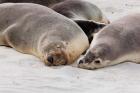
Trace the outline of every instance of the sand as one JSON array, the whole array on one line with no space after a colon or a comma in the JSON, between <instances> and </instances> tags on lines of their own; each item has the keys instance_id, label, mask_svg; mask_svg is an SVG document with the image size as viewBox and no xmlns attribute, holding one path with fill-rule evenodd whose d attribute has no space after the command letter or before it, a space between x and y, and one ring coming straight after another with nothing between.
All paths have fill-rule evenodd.
<instances>
[{"instance_id":1,"label":"sand","mask_svg":"<svg viewBox=\"0 0 140 93\"><path fill-rule=\"evenodd\" d=\"M140 64L130 63L129 62L109 67L96 70L88 70L77 68L72 66L50 67L44 66L44 65L40 60L35 57L17 52L15 50L8 48L4 47L0 47L0 93L140 93ZM95 4L100 7L108 18L112 21L117 20L118 18L127 14L130 14L134 12L140 12L140 0L87 0Z\"/></svg>"}]
</instances>

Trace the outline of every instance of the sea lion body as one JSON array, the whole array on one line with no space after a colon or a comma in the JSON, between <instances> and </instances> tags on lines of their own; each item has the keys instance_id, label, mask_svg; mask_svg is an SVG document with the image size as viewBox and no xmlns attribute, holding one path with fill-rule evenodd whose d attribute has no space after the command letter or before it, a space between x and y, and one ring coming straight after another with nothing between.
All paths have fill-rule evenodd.
<instances>
[{"instance_id":1,"label":"sea lion body","mask_svg":"<svg viewBox=\"0 0 140 93\"><path fill-rule=\"evenodd\" d=\"M90 44L93 38L93 34L100 30L101 29L109 23L109 21L99 8L95 5L89 2L80 0L0 0L0 3L12 2L15 3L34 3L43 5L53 9L55 11L67 17L68 18L69 18L76 22L82 29L88 37L89 41Z\"/></svg>"},{"instance_id":2,"label":"sea lion body","mask_svg":"<svg viewBox=\"0 0 140 93\"><path fill-rule=\"evenodd\" d=\"M88 69L92 69L104 67L128 61L138 63L140 63L140 13L138 13L136 14L128 15L114 22L113 22L104 28L96 34L89 49L84 57L79 62L79 67Z\"/></svg>"},{"instance_id":3,"label":"sea lion body","mask_svg":"<svg viewBox=\"0 0 140 93\"><path fill-rule=\"evenodd\" d=\"M75 61L88 47L89 46L87 37L79 26L75 23L69 19L50 9L41 5L28 3L15 3L17 4L11 3L5 3L1 4L0 5L0 45L4 45L9 46L23 53L34 55L38 57L42 60L48 65L58 65L69 64ZM47 61L49 60L50 62Z\"/></svg>"},{"instance_id":4,"label":"sea lion body","mask_svg":"<svg viewBox=\"0 0 140 93\"><path fill-rule=\"evenodd\" d=\"M89 2L81 0L66 0L62 2L59 2L59 3L52 5L54 6L51 6L52 9L61 14L65 16L74 20L94 20L94 21L108 24L109 21L108 20L104 15L100 9L95 5Z\"/></svg>"}]
</instances>

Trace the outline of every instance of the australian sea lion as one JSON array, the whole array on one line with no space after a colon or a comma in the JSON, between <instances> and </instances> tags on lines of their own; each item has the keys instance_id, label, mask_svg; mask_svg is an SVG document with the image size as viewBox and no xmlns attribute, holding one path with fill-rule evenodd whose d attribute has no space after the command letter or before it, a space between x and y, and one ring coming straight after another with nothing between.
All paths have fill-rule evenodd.
<instances>
[{"instance_id":1,"label":"australian sea lion","mask_svg":"<svg viewBox=\"0 0 140 93\"><path fill-rule=\"evenodd\" d=\"M105 27L95 35L95 37L92 42L90 47L85 56L79 62L79 67L89 69L101 68L102 67L113 65L123 62L128 61L138 63L140 63L140 13L135 14L129 15L128 15L112 23Z\"/></svg>"},{"instance_id":2,"label":"australian sea lion","mask_svg":"<svg viewBox=\"0 0 140 93\"><path fill-rule=\"evenodd\" d=\"M0 4L0 45L4 45L9 46L20 52L29 54L34 55L38 57L46 63L44 64L51 65L60 65L69 64L73 62L87 49L89 45L87 36L85 34L79 26L71 20L54 11L53 10L41 5L28 3L2 3L4 4Z\"/></svg>"},{"instance_id":3,"label":"australian sea lion","mask_svg":"<svg viewBox=\"0 0 140 93\"><path fill-rule=\"evenodd\" d=\"M108 24L109 22L109 21L105 16L101 10L95 5L89 2L81 0L65 0L65 1L57 3L51 6L52 9L61 14L65 16L74 20L94 20L94 21Z\"/></svg>"},{"instance_id":4,"label":"australian sea lion","mask_svg":"<svg viewBox=\"0 0 140 93\"><path fill-rule=\"evenodd\" d=\"M0 0L0 3L12 2L15 3L34 3L43 5L51 8L57 12L73 20L81 27L88 37L89 41L90 44L93 38L93 34L95 33L105 26L105 25L109 23L109 21L102 12L97 6L89 2L81 0Z\"/></svg>"},{"instance_id":5,"label":"australian sea lion","mask_svg":"<svg viewBox=\"0 0 140 93\"><path fill-rule=\"evenodd\" d=\"M103 28L105 25L110 23L109 21L100 9L95 5L89 2L81 0L65 0L65 1L57 3L51 6L52 9L61 14L73 20L81 27L88 37L89 38L89 42L91 42L93 37L93 34L97 32L97 29L99 32L99 29Z\"/></svg>"},{"instance_id":6,"label":"australian sea lion","mask_svg":"<svg viewBox=\"0 0 140 93\"><path fill-rule=\"evenodd\" d=\"M74 20L93 20L97 22L107 23L109 22L107 18L104 15L100 9L95 5L89 2L81 0L0 0L0 3L8 3L6 2L10 3L8 2L13 3L34 3L42 5L49 7L53 9L57 12L65 16Z\"/></svg>"}]
</instances>

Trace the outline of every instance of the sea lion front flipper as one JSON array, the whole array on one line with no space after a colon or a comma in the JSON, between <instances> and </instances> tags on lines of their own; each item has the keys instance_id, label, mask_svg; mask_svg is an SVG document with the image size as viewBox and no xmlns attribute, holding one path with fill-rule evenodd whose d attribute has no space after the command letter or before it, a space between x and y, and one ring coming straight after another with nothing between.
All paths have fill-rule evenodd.
<instances>
[{"instance_id":1,"label":"sea lion front flipper","mask_svg":"<svg viewBox=\"0 0 140 93\"><path fill-rule=\"evenodd\" d=\"M106 26L106 24L93 21L94 20L74 20L82 29L88 37L89 41L90 44L93 38L93 34L96 33L105 26Z\"/></svg>"}]
</instances>

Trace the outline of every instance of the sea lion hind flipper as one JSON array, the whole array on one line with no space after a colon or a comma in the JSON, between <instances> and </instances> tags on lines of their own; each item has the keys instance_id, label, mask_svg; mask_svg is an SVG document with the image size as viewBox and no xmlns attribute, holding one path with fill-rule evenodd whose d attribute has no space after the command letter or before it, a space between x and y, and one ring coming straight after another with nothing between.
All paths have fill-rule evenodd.
<instances>
[{"instance_id":1,"label":"sea lion hind flipper","mask_svg":"<svg viewBox=\"0 0 140 93\"><path fill-rule=\"evenodd\" d=\"M89 41L90 44L93 38L93 34L96 33L105 26L106 26L106 24L93 21L94 20L74 20L82 29L88 37Z\"/></svg>"},{"instance_id":2,"label":"sea lion hind flipper","mask_svg":"<svg viewBox=\"0 0 140 93\"><path fill-rule=\"evenodd\" d=\"M106 26L106 24L93 21L94 20L74 20L82 29L87 35L92 34L97 32L100 30L98 29L104 28L102 27ZM97 31L97 30L98 30L98 31Z\"/></svg>"}]
</instances>

